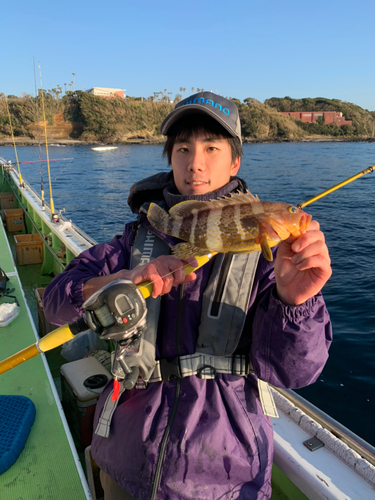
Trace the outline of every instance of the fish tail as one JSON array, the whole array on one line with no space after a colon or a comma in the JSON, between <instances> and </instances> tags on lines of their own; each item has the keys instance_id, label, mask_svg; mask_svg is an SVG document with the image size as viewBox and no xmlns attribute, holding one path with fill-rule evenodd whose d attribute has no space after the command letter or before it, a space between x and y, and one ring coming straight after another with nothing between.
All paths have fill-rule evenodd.
<instances>
[{"instance_id":1,"label":"fish tail","mask_svg":"<svg viewBox=\"0 0 375 500\"><path fill-rule=\"evenodd\" d=\"M171 220L171 216L164 210L155 203L151 203L148 210L147 214L147 218L152 225L159 231L165 234L169 234L168 230L168 226Z\"/></svg>"}]
</instances>

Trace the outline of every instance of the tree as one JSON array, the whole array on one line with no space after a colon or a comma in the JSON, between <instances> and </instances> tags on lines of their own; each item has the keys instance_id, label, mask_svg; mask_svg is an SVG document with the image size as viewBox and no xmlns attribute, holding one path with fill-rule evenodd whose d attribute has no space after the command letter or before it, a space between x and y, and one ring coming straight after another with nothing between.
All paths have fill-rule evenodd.
<instances>
[{"instance_id":1,"label":"tree","mask_svg":"<svg viewBox=\"0 0 375 500\"><path fill-rule=\"evenodd\" d=\"M192 93L194 93L195 88L193 86L191 89Z\"/></svg>"}]
</instances>

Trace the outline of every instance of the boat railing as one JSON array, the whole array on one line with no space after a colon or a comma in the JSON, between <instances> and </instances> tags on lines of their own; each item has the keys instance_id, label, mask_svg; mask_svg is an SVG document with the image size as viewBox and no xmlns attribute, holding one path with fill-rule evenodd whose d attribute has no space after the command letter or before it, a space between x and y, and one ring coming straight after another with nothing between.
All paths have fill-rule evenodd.
<instances>
[{"instance_id":1,"label":"boat railing","mask_svg":"<svg viewBox=\"0 0 375 500\"><path fill-rule=\"evenodd\" d=\"M15 169L10 165L3 164L2 166L8 175L5 178L14 194L20 206L25 206L25 203L31 207L38 215L43 222L69 249L71 256L76 256L84 250L98 243L82 230L67 219L60 213L58 221L52 221L52 213L49 204L45 202L43 206L41 197L30 184L25 181L20 185L18 175ZM33 213L31 217L26 208L24 213L26 214L38 233L39 231L33 220Z\"/></svg>"},{"instance_id":2,"label":"boat railing","mask_svg":"<svg viewBox=\"0 0 375 500\"><path fill-rule=\"evenodd\" d=\"M76 232L82 236L84 238L92 245L96 245L97 241L90 237L90 236L77 226L60 214L59 218L61 222L68 222L71 224L71 228ZM40 196L31 185L24 181L25 186L36 198L40 198ZM49 211L50 211L50 207L47 201L45 204Z\"/></svg>"},{"instance_id":3,"label":"boat railing","mask_svg":"<svg viewBox=\"0 0 375 500\"><path fill-rule=\"evenodd\" d=\"M375 448L369 443L344 426L294 391L287 389L273 388L299 409L327 430L366 460L372 465L375 466Z\"/></svg>"}]
</instances>

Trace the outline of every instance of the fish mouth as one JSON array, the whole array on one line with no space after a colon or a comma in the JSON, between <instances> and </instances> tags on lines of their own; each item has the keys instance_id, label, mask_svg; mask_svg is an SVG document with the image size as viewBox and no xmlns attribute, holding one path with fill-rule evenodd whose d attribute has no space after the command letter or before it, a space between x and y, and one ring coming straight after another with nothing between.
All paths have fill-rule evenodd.
<instances>
[{"instance_id":1,"label":"fish mouth","mask_svg":"<svg viewBox=\"0 0 375 500\"><path fill-rule=\"evenodd\" d=\"M305 213L300 219L299 226L300 233L302 234L307 231L308 226L312 219L312 216L308 214Z\"/></svg>"}]
</instances>

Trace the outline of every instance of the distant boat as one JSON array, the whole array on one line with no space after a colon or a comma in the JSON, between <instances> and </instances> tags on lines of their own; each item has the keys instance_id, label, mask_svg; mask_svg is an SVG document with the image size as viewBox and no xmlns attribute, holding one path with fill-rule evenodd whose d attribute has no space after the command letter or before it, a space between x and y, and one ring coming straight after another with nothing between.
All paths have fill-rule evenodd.
<instances>
[{"instance_id":1,"label":"distant boat","mask_svg":"<svg viewBox=\"0 0 375 500\"><path fill-rule=\"evenodd\" d=\"M117 149L117 147L112 146L108 146L106 147L97 147L91 148L92 150L97 151L104 151Z\"/></svg>"}]
</instances>

